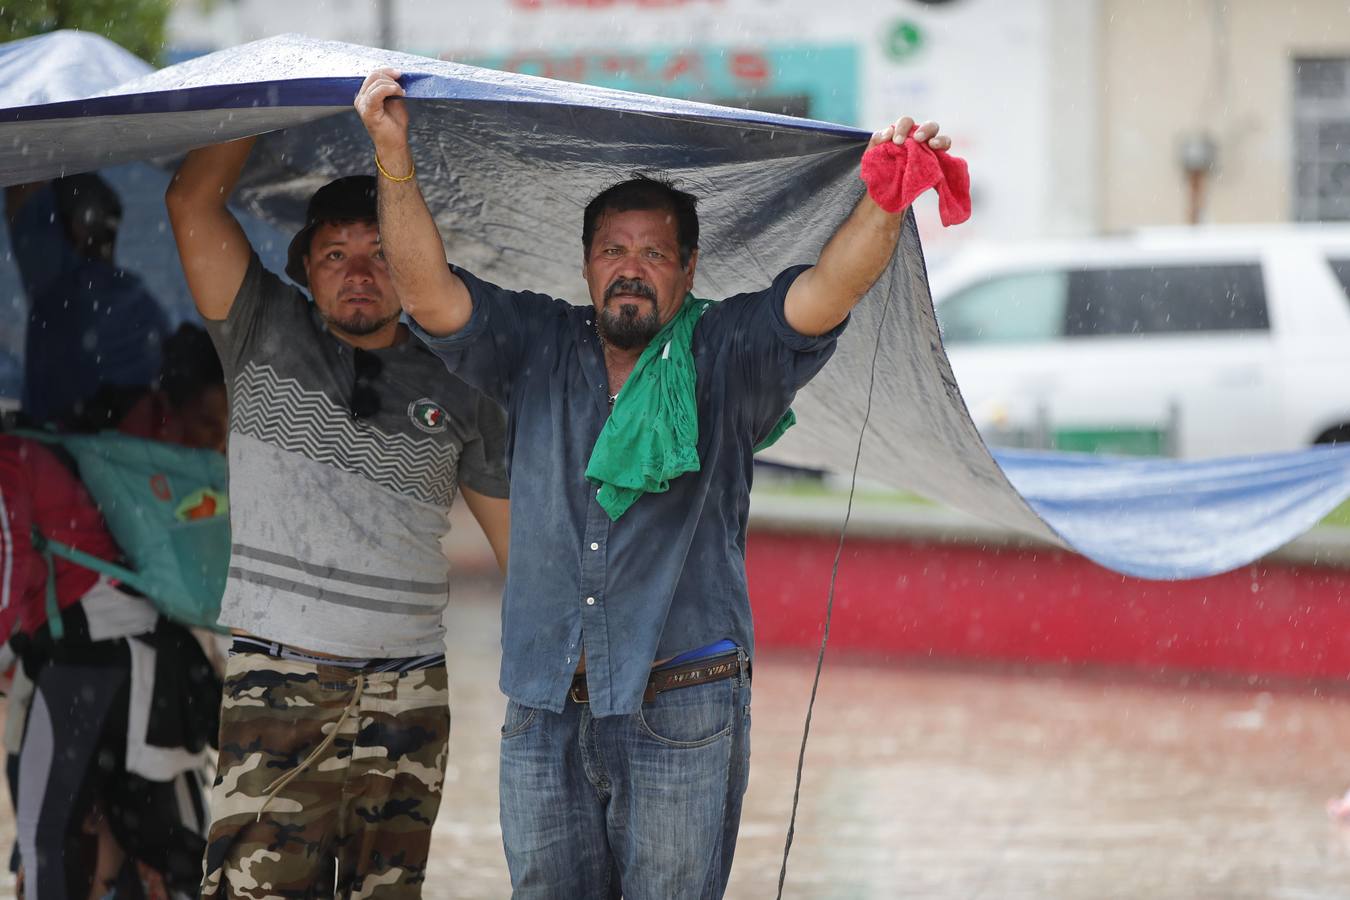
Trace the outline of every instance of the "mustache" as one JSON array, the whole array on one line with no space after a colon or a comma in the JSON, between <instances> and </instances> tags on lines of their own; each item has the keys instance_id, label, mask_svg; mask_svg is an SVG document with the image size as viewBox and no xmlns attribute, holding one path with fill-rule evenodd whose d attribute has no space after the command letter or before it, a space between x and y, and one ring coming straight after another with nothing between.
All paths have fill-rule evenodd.
<instances>
[{"instance_id":1,"label":"mustache","mask_svg":"<svg viewBox=\"0 0 1350 900\"><path fill-rule=\"evenodd\" d=\"M621 277L615 280L606 290L603 299L607 301L617 294L628 294L642 297L651 301L656 302L656 293L653 287L640 279L632 279Z\"/></svg>"},{"instance_id":2,"label":"mustache","mask_svg":"<svg viewBox=\"0 0 1350 900\"><path fill-rule=\"evenodd\" d=\"M340 302L354 297L359 297L374 300L379 300L383 299L382 292L372 286L367 288L344 288L339 290L337 298Z\"/></svg>"}]
</instances>

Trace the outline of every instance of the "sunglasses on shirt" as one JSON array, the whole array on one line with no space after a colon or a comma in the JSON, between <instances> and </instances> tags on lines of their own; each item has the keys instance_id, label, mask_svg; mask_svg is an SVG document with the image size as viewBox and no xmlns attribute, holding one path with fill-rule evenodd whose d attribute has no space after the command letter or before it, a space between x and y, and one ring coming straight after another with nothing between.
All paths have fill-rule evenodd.
<instances>
[{"instance_id":1,"label":"sunglasses on shirt","mask_svg":"<svg viewBox=\"0 0 1350 900\"><path fill-rule=\"evenodd\" d=\"M354 378L349 403L349 413L352 419L356 420L372 418L380 412L381 406L380 396L374 382L382 372L384 365L382 359L372 353L358 348L354 348Z\"/></svg>"}]
</instances>

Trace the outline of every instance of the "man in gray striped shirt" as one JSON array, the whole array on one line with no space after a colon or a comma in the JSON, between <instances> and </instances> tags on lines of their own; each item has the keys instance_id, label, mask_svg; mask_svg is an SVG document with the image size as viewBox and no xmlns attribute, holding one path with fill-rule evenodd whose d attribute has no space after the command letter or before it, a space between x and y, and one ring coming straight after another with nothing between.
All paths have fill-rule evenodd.
<instances>
[{"instance_id":1,"label":"man in gray striped shirt","mask_svg":"<svg viewBox=\"0 0 1350 900\"><path fill-rule=\"evenodd\" d=\"M454 494L460 492L504 564L509 529L503 456L504 418L500 408L453 376L403 325L377 230L374 179L365 174L336 180L314 194L304 227L291 244L286 274L309 291L314 301L263 268L226 204L254 142L250 139L197 150L187 156L165 198L188 283L220 355L229 388L232 554L220 621L237 633L225 679L219 762L202 895L231 897L246 891L309 893L359 894L378 884L400 896L418 896L445 769L449 716L441 619L448 602L448 565L440 546Z\"/></svg>"}]
</instances>

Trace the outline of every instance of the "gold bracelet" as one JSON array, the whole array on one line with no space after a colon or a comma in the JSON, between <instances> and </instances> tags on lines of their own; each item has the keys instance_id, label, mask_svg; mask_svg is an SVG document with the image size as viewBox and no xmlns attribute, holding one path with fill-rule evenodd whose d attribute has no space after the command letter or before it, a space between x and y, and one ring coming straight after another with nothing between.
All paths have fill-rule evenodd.
<instances>
[{"instance_id":1,"label":"gold bracelet","mask_svg":"<svg viewBox=\"0 0 1350 900\"><path fill-rule=\"evenodd\" d=\"M392 176L383 166L380 161L377 152L374 157L378 171L386 178L395 183L402 183L410 180L416 175L415 161L412 161L412 169L406 176L400 177Z\"/></svg>"}]
</instances>

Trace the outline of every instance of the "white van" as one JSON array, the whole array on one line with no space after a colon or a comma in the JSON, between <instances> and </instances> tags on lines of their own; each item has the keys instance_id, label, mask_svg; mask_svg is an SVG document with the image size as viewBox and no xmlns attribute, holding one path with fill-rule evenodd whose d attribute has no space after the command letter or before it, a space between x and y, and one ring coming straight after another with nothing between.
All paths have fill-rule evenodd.
<instances>
[{"instance_id":1,"label":"white van","mask_svg":"<svg viewBox=\"0 0 1350 900\"><path fill-rule=\"evenodd\" d=\"M1350 226L1263 226L1151 230L1126 237L1056 243L1012 244L969 250L931 274L931 283L944 344L970 411L990 444L1198 457L1290 450L1317 443L1350 442Z\"/></svg>"}]
</instances>

